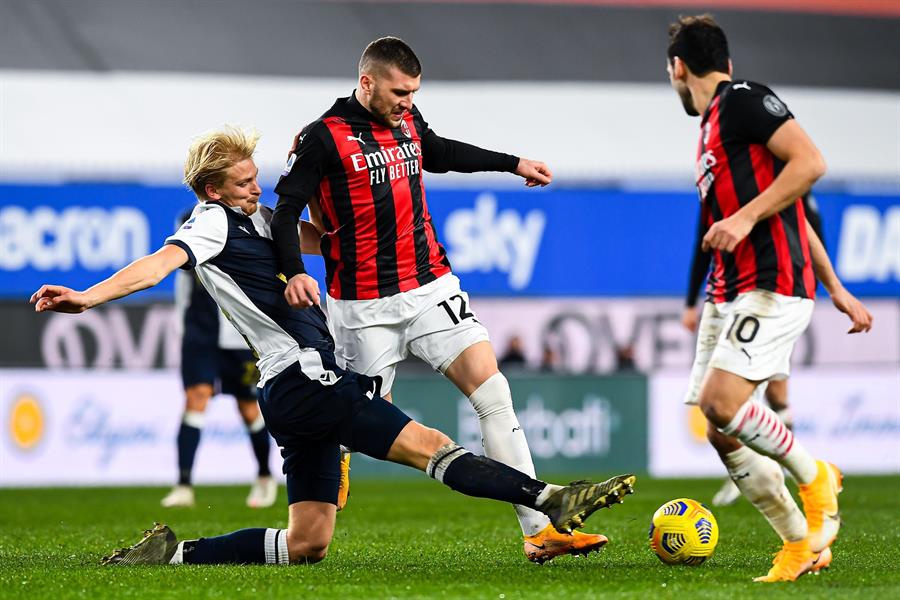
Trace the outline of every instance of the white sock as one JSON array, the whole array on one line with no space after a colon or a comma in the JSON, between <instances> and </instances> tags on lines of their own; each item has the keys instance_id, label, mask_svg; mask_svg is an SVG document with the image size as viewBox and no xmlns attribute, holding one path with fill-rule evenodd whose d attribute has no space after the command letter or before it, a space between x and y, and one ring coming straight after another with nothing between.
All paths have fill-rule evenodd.
<instances>
[{"instance_id":1,"label":"white sock","mask_svg":"<svg viewBox=\"0 0 900 600\"><path fill-rule=\"evenodd\" d=\"M784 477L781 467L772 460L755 452L747 446L742 447L726 455L723 460L730 476L742 493L757 509L763 515L783 541L798 541L807 537L807 521L784 484Z\"/></svg>"},{"instance_id":2,"label":"white sock","mask_svg":"<svg viewBox=\"0 0 900 600\"><path fill-rule=\"evenodd\" d=\"M785 407L778 410L773 410L778 417L787 428L793 429L793 416L790 407Z\"/></svg>"},{"instance_id":3,"label":"white sock","mask_svg":"<svg viewBox=\"0 0 900 600\"><path fill-rule=\"evenodd\" d=\"M186 410L183 415L183 423L189 426L199 429L203 429L205 422L205 413L201 411Z\"/></svg>"},{"instance_id":4,"label":"white sock","mask_svg":"<svg viewBox=\"0 0 900 600\"><path fill-rule=\"evenodd\" d=\"M253 422L246 425L248 432L252 434L260 431L265 428L265 421L261 413Z\"/></svg>"},{"instance_id":5,"label":"white sock","mask_svg":"<svg viewBox=\"0 0 900 600\"><path fill-rule=\"evenodd\" d=\"M563 488L563 486L556 485L552 484L547 484L544 488L538 495L535 502L536 506L541 506L549 498L551 494Z\"/></svg>"},{"instance_id":6,"label":"white sock","mask_svg":"<svg viewBox=\"0 0 900 600\"><path fill-rule=\"evenodd\" d=\"M169 564L183 564L183 546L184 542L182 541L177 544L176 550L172 558L170 559Z\"/></svg>"},{"instance_id":7,"label":"white sock","mask_svg":"<svg viewBox=\"0 0 900 600\"><path fill-rule=\"evenodd\" d=\"M289 556L287 544L287 539L288 529L280 529L268 528L265 533L264 542L265 559L267 564L289 564Z\"/></svg>"},{"instance_id":8,"label":"white sock","mask_svg":"<svg viewBox=\"0 0 900 600\"><path fill-rule=\"evenodd\" d=\"M817 464L803 446L796 441L792 433L771 409L759 402L747 401L741 407L728 425L719 429L723 433L736 438L757 452L773 459L786 468L799 484L807 484L813 481L817 474Z\"/></svg>"},{"instance_id":9,"label":"white sock","mask_svg":"<svg viewBox=\"0 0 900 600\"><path fill-rule=\"evenodd\" d=\"M535 478L535 470L527 441L513 409L511 393L508 382L504 375L498 372L490 377L468 397L478 416L486 456L511 467L530 476ZM531 536L538 533L551 523L544 514L520 505L514 505L522 531L525 536Z\"/></svg>"}]
</instances>

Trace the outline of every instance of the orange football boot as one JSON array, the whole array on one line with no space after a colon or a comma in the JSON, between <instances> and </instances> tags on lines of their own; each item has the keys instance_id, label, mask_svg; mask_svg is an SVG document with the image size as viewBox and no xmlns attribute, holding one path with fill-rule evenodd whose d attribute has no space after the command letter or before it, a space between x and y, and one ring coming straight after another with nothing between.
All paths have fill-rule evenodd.
<instances>
[{"instance_id":1,"label":"orange football boot","mask_svg":"<svg viewBox=\"0 0 900 600\"><path fill-rule=\"evenodd\" d=\"M841 525L841 521L838 509L838 495L843 488L841 471L834 465L824 461L817 461L818 473L816 479L808 485L799 485L799 491L808 525L808 537L810 544L810 549L815 552L822 551L833 543L836 538Z\"/></svg>"},{"instance_id":2,"label":"orange football boot","mask_svg":"<svg viewBox=\"0 0 900 600\"><path fill-rule=\"evenodd\" d=\"M811 572L816 573L830 566L832 559L831 549L826 547L822 552L815 553L810 550L808 538L794 542L784 542L782 550L777 553L772 566L767 575L755 578L753 582L787 582L794 581L804 574Z\"/></svg>"},{"instance_id":3,"label":"orange football boot","mask_svg":"<svg viewBox=\"0 0 900 600\"><path fill-rule=\"evenodd\" d=\"M578 555L586 555L593 551L599 552L608 542L608 538L600 534L588 534L575 531L571 534L560 533L551 525L547 525L543 530L533 536L525 537L524 544L524 553L530 561L541 564L563 554Z\"/></svg>"}]
</instances>

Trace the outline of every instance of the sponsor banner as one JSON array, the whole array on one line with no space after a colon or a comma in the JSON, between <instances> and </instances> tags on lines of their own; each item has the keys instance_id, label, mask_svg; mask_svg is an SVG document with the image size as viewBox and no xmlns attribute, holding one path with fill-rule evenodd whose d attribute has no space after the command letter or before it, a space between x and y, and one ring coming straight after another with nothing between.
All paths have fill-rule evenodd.
<instances>
[{"instance_id":1,"label":"sponsor banner","mask_svg":"<svg viewBox=\"0 0 900 600\"><path fill-rule=\"evenodd\" d=\"M512 337L519 337L529 367L539 368L548 356L552 359L547 368L568 372L608 373L621 368L616 354L629 353L636 369L642 371L689 366L693 359L695 337L680 325L682 302L677 299L589 299L567 298L543 299L504 299L484 297L472 299L471 308L490 333L498 356L503 356ZM17 342L0 345L0 367L99 368L149 369L178 367L181 344L174 328L175 310L170 303L147 304L113 303L79 315L37 314L25 301L0 303L8 338ZM847 319L826 301L818 302L811 324L797 345L793 357L796 365L900 365L900 302L893 300L873 300L866 302L875 319L875 327L869 334L846 336Z\"/></svg>"},{"instance_id":2,"label":"sponsor banner","mask_svg":"<svg viewBox=\"0 0 900 600\"><path fill-rule=\"evenodd\" d=\"M438 187L429 191L430 211L453 268L471 294L505 296L680 296L684 291L696 227L698 207L694 191L642 191L587 188L579 189L514 190L444 189ZM189 192L179 187L92 184L88 185L34 186L0 185L0 297L27 297L43 283L55 282L81 290L160 246L173 229L177 214L195 202ZM825 237L840 274L851 291L860 295L900 297L900 197L824 193L817 196L825 226ZM321 257L308 257L310 274L323 279ZM157 295L172 293L171 277L154 290ZM271 205L276 200L269 190L263 200Z\"/></svg>"},{"instance_id":3,"label":"sponsor banner","mask_svg":"<svg viewBox=\"0 0 900 600\"><path fill-rule=\"evenodd\" d=\"M173 484L177 478L176 438L184 406L183 393L178 376L172 372L68 372L37 370L5 370L0 373L0 416L3 422L0 444L3 467L0 471L0 486L127 484ZM208 405L205 425L195 463L194 471L196 483L227 483L250 482L256 477L256 464L245 428L238 414L236 403L230 396L220 396ZM274 445L270 465L280 473L280 458Z\"/></svg>"},{"instance_id":4,"label":"sponsor banner","mask_svg":"<svg viewBox=\"0 0 900 600\"><path fill-rule=\"evenodd\" d=\"M470 308L489 331L497 354L502 358L512 339L518 336L529 365L534 368L552 368L567 372L609 372L629 368L627 362L633 362L633 368L644 372L667 368L687 368L692 364L696 338L681 325L682 301L678 299L575 299L514 299L480 298L472 301ZM792 362L797 366L831 365L899 365L900 361L900 302L893 300L874 300L866 303L875 318L873 330L863 335L847 335L849 320L824 299L817 303L811 323L795 346Z\"/></svg>"},{"instance_id":5,"label":"sponsor banner","mask_svg":"<svg viewBox=\"0 0 900 600\"><path fill-rule=\"evenodd\" d=\"M183 409L182 390L174 372L68 372L37 370L7 370L0 372L0 412L2 423L0 486L124 484L169 484L177 476L175 440ZM575 472L592 476L605 471L647 470L647 383L645 377L530 377L510 379L520 423L530 442L537 470L544 472ZM251 448L233 400L223 396L210 403L195 466L195 480L199 483L250 481L256 472ZM414 418L443 431L473 451L482 453L478 420L467 399L443 378L435 374L425 377L399 378L394 387L395 401ZM414 473L407 469L356 455L353 475ZM273 443L272 468L279 472L281 463Z\"/></svg>"},{"instance_id":6,"label":"sponsor banner","mask_svg":"<svg viewBox=\"0 0 900 600\"><path fill-rule=\"evenodd\" d=\"M794 434L814 456L834 462L846 473L900 473L900 369L813 370L796 371L790 379L789 390L790 405L794 420ZM650 378L650 473L656 477L725 475L725 470L705 436L706 422L698 408L685 406L682 401L687 386L688 374L683 372L657 373Z\"/></svg>"},{"instance_id":7,"label":"sponsor banner","mask_svg":"<svg viewBox=\"0 0 900 600\"><path fill-rule=\"evenodd\" d=\"M78 315L50 313L36 314L32 306L23 301L0 303L0 311L10 340L16 340L16 344L3 344L0 348L0 367L45 367L55 369L144 369L177 368L180 363L180 338L175 327L177 314L173 303L136 304L130 303L111 303Z\"/></svg>"},{"instance_id":8,"label":"sponsor banner","mask_svg":"<svg viewBox=\"0 0 900 600\"><path fill-rule=\"evenodd\" d=\"M647 416L647 379L639 374L603 377L591 376L510 375L509 379L518 419L528 440L537 472L552 473L575 473L590 477L613 471L645 471L647 464L646 430ZM442 431L473 452L483 454L478 418L467 398L445 379L435 374L426 376L397 378L392 390L394 402L414 419ZM358 465L367 472L401 474L410 470L360 456L359 460L354 456L354 474Z\"/></svg>"}]
</instances>

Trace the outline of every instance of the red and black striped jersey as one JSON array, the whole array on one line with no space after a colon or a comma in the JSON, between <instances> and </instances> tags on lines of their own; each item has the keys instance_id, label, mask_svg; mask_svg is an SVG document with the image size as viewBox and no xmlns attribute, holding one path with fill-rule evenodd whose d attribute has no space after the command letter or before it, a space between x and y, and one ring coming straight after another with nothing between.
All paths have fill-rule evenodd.
<instances>
[{"instance_id":1,"label":"red and black striped jersey","mask_svg":"<svg viewBox=\"0 0 900 600\"><path fill-rule=\"evenodd\" d=\"M702 205L702 218L705 228L732 215L770 186L786 164L771 153L766 144L776 129L793 116L784 103L766 86L750 81L721 81L701 123L701 133L697 156L696 181ZM715 250L712 254L712 267L707 286L708 298L716 303L733 300L738 294L756 289L769 290L783 295L814 298L815 284L802 201L799 197L796 202L780 212L756 224L748 236L740 242L732 253Z\"/></svg>"},{"instance_id":2,"label":"red and black striped jersey","mask_svg":"<svg viewBox=\"0 0 900 600\"><path fill-rule=\"evenodd\" d=\"M518 157L489 151L437 136L429 127L416 107L405 113L399 127L393 128L382 124L352 96L337 100L331 109L301 132L297 145L275 189L279 198L273 230L282 270L287 277L303 272L296 236L296 224L301 210L311 198L319 196L324 231L321 241L329 296L340 299L374 299L419 287L449 272L450 266L445 250L439 242L428 208L422 174L423 169L433 172L515 171Z\"/></svg>"}]
</instances>

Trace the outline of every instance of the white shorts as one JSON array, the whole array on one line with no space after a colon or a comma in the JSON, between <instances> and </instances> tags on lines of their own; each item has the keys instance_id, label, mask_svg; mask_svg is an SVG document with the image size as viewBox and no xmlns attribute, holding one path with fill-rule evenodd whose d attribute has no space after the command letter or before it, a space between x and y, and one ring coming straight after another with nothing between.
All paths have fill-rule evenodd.
<instances>
[{"instance_id":1,"label":"white shorts","mask_svg":"<svg viewBox=\"0 0 900 600\"><path fill-rule=\"evenodd\" d=\"M341 300L327 297L328 320L336 343L336 355L344 361L346 369L368 375L382 377L382 394L390 393L397 365L411 353L442 373L466 349L477 342L489 341L488 331L476 318L471 308L467 293L461 290L459 279L451 273L418 288L383 298L367 300Z\"/></svg>"},{"instance_id":2,"label":"white shorts","mask_svg":"<svg viewBox=\"0 0 900 600\"><path fill-rule=\"evenodd\" d=\"M733 301L719 304L705 302L700 321L696 352L684 403L697 404L706 373L712 367L733 373L751 381L764 382L775 379L787 379L790 371L790 357L795 343L808 325L812 315L814 300L782 295L761 289L741 294ZM754 399L761 399L766 386L761 384L754 393Z\"/></svg>"}]
</instances>

